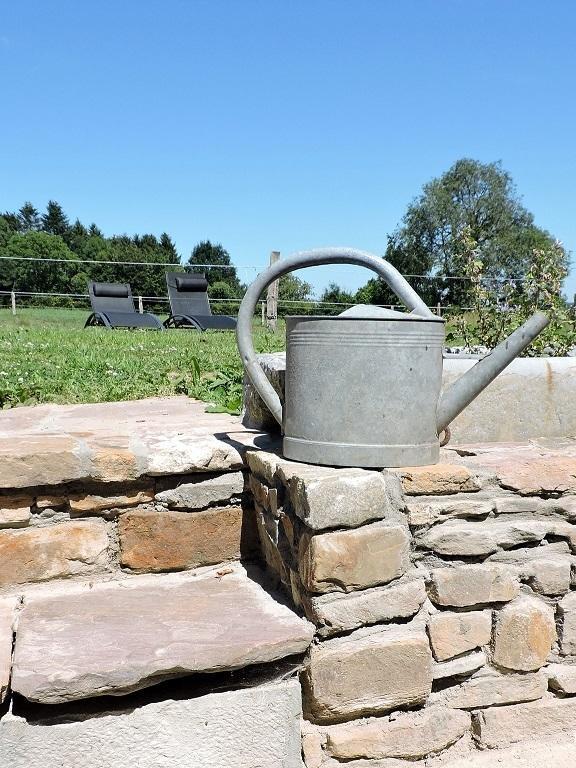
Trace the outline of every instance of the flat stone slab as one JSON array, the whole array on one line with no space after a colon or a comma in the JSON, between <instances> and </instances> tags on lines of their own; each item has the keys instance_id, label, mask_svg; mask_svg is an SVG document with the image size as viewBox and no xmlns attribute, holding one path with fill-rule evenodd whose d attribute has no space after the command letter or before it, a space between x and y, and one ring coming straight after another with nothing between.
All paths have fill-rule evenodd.
<instances>
[{"instance_id":1,"label":"flat stone slab","mask_svg":"<svg viewBox=\"0 0 576 768\"><path fill-rule=\"evenodd\" d=\"M156 702L124 711L104 711L97 716L39 725L8 713L0 721L0 765L12 768L59 768L63 766L89 768L205 768L302 768L300 731L301 709L300 685L296 679L248 689L213 693L197 698Z\"/></svg>"},{"instance_id":2,"label":"flat stone slab","mask_svg":"<svg viewBox=\"0 0 576 768\"><path fill-rule=\"evenodd\" d=\"M44 405L0 411L0 488L24 488L90 479L106 482L132 481L144 475L166 475L196 472L218 472L242 468L243 449L254 446L254 438L266 441L261 434L243 427L238 418L227 414L209 414L205 412L206 404L185 397L147 399L135 401L74 405Z\"/></svg>"},{"instance_id":3,"label":"flat stone slab","mask_svg":"<svg viewBox=\"0 0 576 768\"><path fill-rule=\"evenodd\" d=\"M7 692L10 676L13 638L13 634L15 619L15 613L18 601L17 598L9 597L0 599L0 703L3 702Z\"/></svg>"},{"instance_id":4,"label":"flat stone slab","mask_svg":"<svg viewBox=\"0 0 576 768\"><path fill-rule=\"evenodd\" d=\"M175 676L232 670L305 652L312 639L315 628L269 595L239 564L219 570L162 577L133 577L124 581L64 592L60 596L31 598L24 606L20 616L12 672L12 689L34 702L58 703L102 695L127 693Z\"/></svg>"}]
</instances>

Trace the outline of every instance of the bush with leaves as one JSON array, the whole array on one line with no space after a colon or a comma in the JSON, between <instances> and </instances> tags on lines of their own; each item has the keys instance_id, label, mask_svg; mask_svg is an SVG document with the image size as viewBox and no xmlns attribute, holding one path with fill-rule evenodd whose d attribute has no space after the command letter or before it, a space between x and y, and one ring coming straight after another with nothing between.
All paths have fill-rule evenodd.
<instances>
[{"instance_id":1,"label":"bush with leaves","mask_svg":"<svg viewBox=\"0 0 576 768\"><path fill-rule=\"evenodd\" d=\"M561 294L562 283L567 274L565 253L560 243L555 243L548 247L532 249L532 259L523 279L502 282L484 278L484 265L474 240L466 229L461 236L458 259L462 275L469 280L468 298L471 303L470 313L456 315L453 319L453 331L447 335L449 343L459 337L468 348L480 345L491 348L497 345L536 311L544 311L551 319L550 323L523 354L529 356L549 355L563 356L576 346L576 316L574 306L569 306Z\"/></svg>"}]
</instances>

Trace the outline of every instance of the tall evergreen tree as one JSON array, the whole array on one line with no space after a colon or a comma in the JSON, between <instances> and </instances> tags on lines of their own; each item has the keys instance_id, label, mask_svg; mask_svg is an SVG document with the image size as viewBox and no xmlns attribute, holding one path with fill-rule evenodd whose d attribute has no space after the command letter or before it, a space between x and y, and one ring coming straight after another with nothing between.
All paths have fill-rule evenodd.
<instances>
[{"instance_id":1,"label":"tall evergreen tree","mask_svg":"<svg viewBox=\"0 0 576 768\"><path fill-rule=\"evenodd\" d=\"M170 236L165 232L163 232L160 237L160 247L163 253L166 262L175 264L179 264L180 260L176 247Z\"/></svg>"},{"instance_id":2,"label":"tall evergreen tree","mask_svg":"<svg viewBox=\"0 0 576 768\"><path fill-rule=\"evenodd\" d=\"M47 205L46 213L42 215L41 219L43 231L54 235L59 235L65 239L69 231L70 227L69 221L62 208L56 201L50 200Z\"/></svg>"},{"instance_id":3,"label":"tall evergreen tree","mask_svg":"<svg viewBox=\"0 0 576 768\"><path fill-rule=\"evenodd\" d=\"M19 224L19 231L23 233L38 231L41 229L41 218L37 209L33 206L31 202L27 201L23 205L19 210L18 214Z\"/></svg>"}]
</instances>

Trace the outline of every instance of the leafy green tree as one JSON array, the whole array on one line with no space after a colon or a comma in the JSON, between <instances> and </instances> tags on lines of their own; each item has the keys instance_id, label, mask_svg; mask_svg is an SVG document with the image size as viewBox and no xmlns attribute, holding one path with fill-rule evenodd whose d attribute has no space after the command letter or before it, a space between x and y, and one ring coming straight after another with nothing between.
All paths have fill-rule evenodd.
<instances>
[{"instance_id":1,"label":"leafy green tree","mask_svg":"<svg viewBox=\"0 0 576 768\"><path fill-rule=\"evenodd\" d=\"M7 222L9 228L14 232L18 232L20 229L20 220L18 214L13 212L7 211L1 214L2 218Z\"/></svg>"},{"instance_id":2,"label":"leafy green tree","mask_svg":"<svg viewBox=\"0 0 576 768\"><path fill-rule=\"evenodd\" d=\"M62 208L56 201L50 200L47 205L46 213L41 216L41 225L42 231L55 235L59 235L65 240L70 228L69 221Z\"/></svg>"},{"instance_id":3,"label":"leafy green tree","mask_svg":"<svg viewBox=\"0 0 576 768\"><path fill-rule=\"evenodd\" d=\"M240 282L235 268L231 266L231 261L229 253L225 250L221 244L212 244L209 239L199 243L194 247L187 263L191 266L206 264L216 266L206 269L198 266L198 271L205 272L208 283L211 286L216 283L221 282L228 284L232 289L236 297L240 296L243 291L243 287Z\"/></svg>"},{"instance_id":4,"label":"leafy green tree","mask_svg":"<svg viewBox=\"0 0 576 768\"><path fill-rule=\"evenodd\" d=\"M477 245L478 256L482 261L485 276L501 280L524 276L530 265L533 249L547 249L555 244L551 235L534 224L533 216L522 204L510 175L497 163L484 164L472 159L465 158L457 161L446 173L426 184L421 195L409 206L400 226L390 237L385 257L404 274L426 275L424 278L411 278L410 282L429 304L465 302L469 291L469 281L459 279L458 266L463 233L467 232ZM379 286L372 285L372 294L383 303L393 303L394 299L379 280Z\"/></svg>"},{"instance_id":5,"label":"leafy green tree","mask_svg":"<svg viewBox=\"0 0 576 768\"><path fill-rule=\"evenodd\" d=\"M71 279L79 270L79 264L75 263L76 257L65 244L61 237L38 231L30 231L12 235L6 246L6 255L29 259L12 263L14 271L14 286L23 291L54 293L68 292ZM62 259L66 261L48 261L51 259Z\"/></svg>"},{"instance_id":6,"label":"leafy green tree","mask_svg":"<svg viewBox=\"0 0 576 768\"><path fill-rule=\"evenodd\" d=\"M33 206L31 202L27 201L23 205L19 210L18 214L19 226L19 231L23 233L41 230L41 218L37 209Z\"/></svg>"}]
</instances>

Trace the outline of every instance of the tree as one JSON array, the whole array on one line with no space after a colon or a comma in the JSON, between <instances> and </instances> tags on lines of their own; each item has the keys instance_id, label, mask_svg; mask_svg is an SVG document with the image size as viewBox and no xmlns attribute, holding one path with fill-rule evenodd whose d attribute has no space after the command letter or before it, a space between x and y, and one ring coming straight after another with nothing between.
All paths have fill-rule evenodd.
<instances>
[{"instance_id":1,"label":"tree","mask_svg":"<svg viewBox=\"0 0 576 768\"><path fill-rule=\"evenodd\" d=\"M409 206L400 226L390 237L385 257L403 273L424 275L424 278L411 278L411 283L429 304L442 303L460 303L466 300L468 281L459 279L457 268L460 258L464 233L476 242L478 256L482 261L486 277L502 280L525 275L530 265L533 248L545 249L555 245L551 234L535 226L532 214L522 205L511 177L498 163L485 164L466 158L457 161L445 174L425 185L422 194ZM389 299L377 303L392 303L393 299L380 281L371 281L380 283L380 289L372 291L380 298Z\"/></svg>"},{"instance_id":2,"label":"tree","mask_svg":"<svg viewBox=\"0 0 576 768\"><path fill-rule=\"evenodd\" d=\"M199 243L194 247L187 263L191 266L207 264L217 266L205 269L199 267L200 270L205 272L207 281L209 285L219 282L227 283L233 290L236 297L240 296L243 290L237 275L236 268L231 266L231 261L229 253L225 250L221 244L212 244L209 239Z\"/></svg>"},{"instance_id":3,"label":"tree","mask_svg":"<svg viewBox=\"0 0 576 768\"><path fill-rule=\"evenodd\" d=\"M23 233L40 230L41 226L41 219L38 210L33 206L31 202L28 201L23 204L18 213L19 227L19 231Z\"/></svg>"},{"instance_id":4,"label":"tree","mask_svg":"<svg viewBox=\"0 0 576 768\"><path fill-rule=\"evenodd\" d=\"M165 261L175 264L180 264L180 258L175 245L168 233L163 232L160 237L160 245Z\"/></svg>"},{"instance_id":5,"label":"tree","mask_svg":"<svg viewBox=\"0 0 576 768\"><path fill-rule=\"evenodd\" d=\"M69 292L70 282L73 276L81 267L76 260L75 256L66 245L61 237L38 231L13 234L7 244L5 251L8 256L19 257L26 260L10 262L13 272L12 276L15 287L23 291L57 293Z\"/></svg>"},{"instance_id":6,"label":"tree","mask_svg":"<svg viewBox=\"0 0 576 768\"><path fill-rule=\"evenodd\" d=\"M56 201L50 200L47 205L46 213L42 215L41 219L43 231L54 235L60 235L65 240L70 228L69 221L62 208Z\"/></svg>"}]
</instances>

